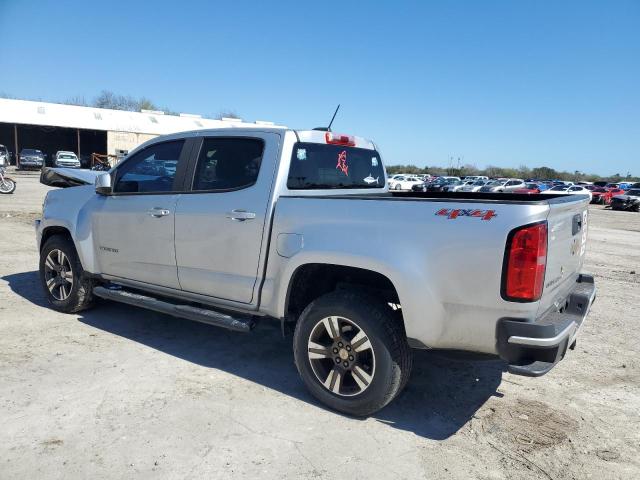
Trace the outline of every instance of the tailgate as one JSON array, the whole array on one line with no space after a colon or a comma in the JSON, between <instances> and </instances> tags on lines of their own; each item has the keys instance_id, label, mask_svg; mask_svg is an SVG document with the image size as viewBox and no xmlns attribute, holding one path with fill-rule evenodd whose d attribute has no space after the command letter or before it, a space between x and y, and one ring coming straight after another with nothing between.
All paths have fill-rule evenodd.
<instances>
[{"instance_id":1,"label":"tailgate","mask_svg":"<svg viewBox=\"0 0 640 480\"><path fill-rule=\"evenodd\" d=\"M550 209L548 217L548 252L543 294L539 304L538 317L552 307L560 308L574 285L583 265L586 246L588 219L588 208L589 200L587 196L573 196L561 197L550 202Z\"/></svg>"}]
</instances>

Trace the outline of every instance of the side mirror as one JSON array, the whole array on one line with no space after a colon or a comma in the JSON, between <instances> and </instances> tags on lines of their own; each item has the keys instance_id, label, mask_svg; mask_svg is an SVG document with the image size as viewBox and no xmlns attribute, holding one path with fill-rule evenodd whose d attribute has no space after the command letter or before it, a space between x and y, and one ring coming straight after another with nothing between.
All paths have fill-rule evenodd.
<instances>
[{"instance_id":1,"label":"side mirror","mask_svg":"<svg viewBox=\"0 0 640 480\"><path fill-rule=\"evenodd\" d=\"M95 178L95 190L97 194L104 195L110 195L112 192L111 175L108 173L104 173Z\"/></svg>"}]
</instances>

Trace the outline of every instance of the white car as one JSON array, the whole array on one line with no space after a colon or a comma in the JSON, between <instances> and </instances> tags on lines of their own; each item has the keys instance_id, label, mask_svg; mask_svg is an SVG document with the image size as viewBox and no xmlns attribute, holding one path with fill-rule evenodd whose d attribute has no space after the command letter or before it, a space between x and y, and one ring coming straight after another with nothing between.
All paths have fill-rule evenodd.
<instances>
[{"instance_id":1,"label":"white car","mask_svg":"<svg viewBox=\"0 0 640 480\"><path fill-rule=\"evenodd\" d=\"M458 191L463 192L477 192L484 186L488 183L489 183L489 180L484 180L480 179L475 181L470 184L465 185L461 187Z\"/></svg>"},{"instance_id":2,"label":"white car","mask_svg":"<svg viewBox=\"0 0 640 480\"><path fill-rule=\"evenodd\" d=\"M486 193L509 193L517 189L525 188L525 182L521 179L497 179L499 180L494 180L487 183L479 189L479 192Z\"/></svg>"},{"instance_id":3,"label":"white car","mask_svg":"<svg viewBox=\"0 0 640 480\"><path fill-rule=\"evenodd\" d=\"M389 180L389 188L395 190L411 190L413 186L424 182L420 178L413 176L397 176Z\"/></svg>"},{"instance_id":4,"label":"white car","mask_svg":"<svg viewBox=\"0 0 640 480\"><path fill-rule=\"evenodd\" d=\"M588 195L590 200L592 199L592 195L591 191L587 189L582 186L576 185L569 186L565 185L557 185L547 190L540 192L543 194L560 194L558 193L577 195Z\"/></svg>"},{"instance_id":5,"label":"white car","mask_svg":"<svg viewBox=\"0 0 640 480\"><path fill-rule=\"evenodd\" d=\"M445 187L445 191L451 192L455 192L462 191L463 188L467 186L471 186L475 182L472 180L468 181L463 181L455 182Z\"/></svg>"},{"instance_id":6,"label":"white car","mask_svg":"<svg viewBox=\"0 0 640 480\"><path fill-rule=\"evenodd\" d=\"M58 151L55 156L54 161L54 167L76 168L80 168L81 164L77 156L74 152L66 151Z\"/></svg>"}]
</instances>

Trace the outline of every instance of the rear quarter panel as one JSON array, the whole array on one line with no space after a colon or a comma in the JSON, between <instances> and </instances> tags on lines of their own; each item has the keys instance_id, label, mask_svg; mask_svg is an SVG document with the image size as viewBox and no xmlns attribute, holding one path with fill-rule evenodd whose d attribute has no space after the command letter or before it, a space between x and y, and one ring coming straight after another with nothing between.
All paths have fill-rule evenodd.
<instances>
[{"instance_id":1,"label":"rear quarter panel","mask_svg":"<svg viewBox=\"0 0 640 480\"><path fill-rule=\"evenodd\" d=\"M500 292L503 259L507 235L515 227L547 219L549 209L548 204L447 201L389 198L365 199L280 197L276 205L268 263L262 293L261 309L276 317L284 317L288 283L297 268L308 263L327 263L369 269L387 276L394 285L399 295L408 336L434 348L456 348L491 353L495 353L495 323L500 317L509 316L533 319L538 311L538 303L515 303L502 300ZM443 208L494 210L496 215L489 220L467 216L452 218L435 214ZM299 248L286 258L277 253L278 235L291 232L300 236Z\"/></svg>"}]
</instances>

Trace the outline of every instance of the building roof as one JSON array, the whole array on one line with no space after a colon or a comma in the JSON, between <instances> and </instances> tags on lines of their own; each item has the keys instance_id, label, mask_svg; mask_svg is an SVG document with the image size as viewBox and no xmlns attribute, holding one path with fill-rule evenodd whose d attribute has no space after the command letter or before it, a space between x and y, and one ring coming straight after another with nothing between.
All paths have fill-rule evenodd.
<instances>
[{"instance_id":1,"label":"building roof","mask_svg":"<svg viewBox=\"0 0 640 480\"><path fill-rule=\"evenodd\" d=\"M134 112L42 102L0 98L0 122L94 130L128 132L160 135L191 130L236 127L276 126L271 122L260 122L250 123L235 119L213 120L190 114L171 115L150 111Z\"/></svg>"}]
</instances>

